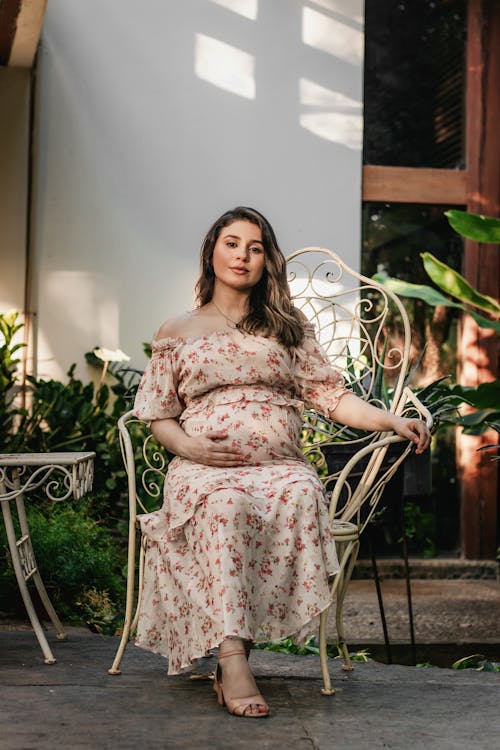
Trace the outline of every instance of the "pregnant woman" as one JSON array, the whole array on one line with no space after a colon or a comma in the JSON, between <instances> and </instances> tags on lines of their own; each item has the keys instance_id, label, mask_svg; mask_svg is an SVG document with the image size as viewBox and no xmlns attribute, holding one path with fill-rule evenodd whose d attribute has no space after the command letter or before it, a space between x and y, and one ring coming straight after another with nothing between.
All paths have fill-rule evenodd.
<instances>
[{"instance_id":1,"label":"pregnant woman","mask_svg":"<svg viewBox=\"0 0 500 750\"><path fill-rule=\"evenodd\" d=\"M155 438L175 456L168 467L162 510L141 517L142 530L147 538L145 579L136 645L168 657L169 674L178 674L211 649L218 646L218 662L214 685L219 703L238 716L254 718L269 716L269 709L257 687L248 662L250 644L307 633L313 619L330 604L328 582L338 568L325 494L316 472L302 456L299 441L303 408L311 408L341 423L370 430L394 431L415 443L419 453L427 448L431 438L424 422L403 418L369 405L349 392L315 339L313 328L292 305L286 277L285 260L269 222L254 209L238 207L217 219L202 244L201 274L197 284L197 309L163 323L152 346L153 354L136 395L135 414L150 423Z\"/></svg>"}]
</instances>

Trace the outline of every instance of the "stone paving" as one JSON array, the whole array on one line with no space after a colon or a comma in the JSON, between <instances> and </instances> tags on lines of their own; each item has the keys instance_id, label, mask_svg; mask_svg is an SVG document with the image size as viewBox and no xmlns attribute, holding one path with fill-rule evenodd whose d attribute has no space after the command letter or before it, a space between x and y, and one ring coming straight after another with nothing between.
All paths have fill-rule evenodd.
<instances>
[{"instance_id":1,"label":"stone paving","mask_svg":"<svg viewBox=\"0 0 500 750\"><path fill-rule=\"evenodd\" d=\"M499 725L500 674L383 665L376 663L358 664L352 673L343 672L339 660L332 660L331 672L336 693L333 697L322 697L319 661L316 656L300 657L257 651L252 653L252 663L260 686L272 709L272 716L262 720L238 719L217 705L210 681L189 679L186 675L167 678L164 659L130 646L126 652L120 677L107 674L118 639L93 634L84 629L71 628L68 641L60 643L50 638L58 663L44 666L35 637L29 630L0 631L0 701L2 720L0 747L4 750L98 750L136 750L139 746L153 750L176 750L262 748L277 750L376 750L387 747L396 750L487 750L497 746ZM213 658L202 661L205 673L213 669Z\"/></svg>"},{"instance_id":2,"label":"stone paving","mask_svg":"<svg viewBox=\"0 0 500 750\"><path fill-rule=\"evenodd\" d=\"M411 581L415 635L421 662L429 660L440 666L451 665L454 653L459 657L481 646L491 658L496 657L500 662L500 582L493 580L429 580L417 579ZM375 647L383 643L383 632L374 582L370 580L352 580L349 586L344 608L346 637L348 642L359 647L369 647L375 656ZM410 640L409 621L405 581L396 579L382 580L381 585L390 641L396 646L408 644ZM335 626L332 612L328 627L329 640L335 641ZM435 660L440 650L443 652L441 661ZM452 655L448 661L444 651ZM433 658L424 658L426 654L431 654ZM378 647L376 653L381 653ZM439 648L446 645L446 649Z\"/></svg>"},{"instance_id":3,"label":"stone paving","mask_svg":"<svg viewBox=\"0 0 500 750\"><path fill-rule=\"evenodd\" d=\"M51 630L48 637L58 662L52 666L44 665L38 644L29 627L18 623L0 625L0 750L136 750L139 746L152 750L240 749L315 750L491 750L499 745L500 674L359 662L352 673L342 672L340 660L330 660L335 696L322 697L319 659L315 656L297 657L254 650L250 658L260 686L271 707L272 715L263 721L231 717L217 703L209 680L192 680L187 676L167 677L165 659L128 646L120 676L107 675L119 639L92 634L85 628L70 628L67 642L57 642ZM417 581L412 582L418 648L433 645L440 652L461 643L466 654L478 644L497 655L500 644L500 583L493 581ZM373 581L352 581L346 603L346 628L351 644L383 652L380 622ZM404 581L386 580L382 584L392 646L408 643L408 623ZM205 659L198 670L210 674L215 659Z\"/></svg>"}]
</instances>

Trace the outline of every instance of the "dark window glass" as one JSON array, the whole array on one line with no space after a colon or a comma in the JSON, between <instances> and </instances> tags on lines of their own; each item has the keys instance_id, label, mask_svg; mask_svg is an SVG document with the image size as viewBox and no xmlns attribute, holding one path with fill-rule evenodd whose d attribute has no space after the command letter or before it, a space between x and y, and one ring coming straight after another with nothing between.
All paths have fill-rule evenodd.
<instances>
[{"instance_id":1,"label":"dark window glass","mask_svg":"<svg viewBox=\"0 0 500 750\"><path fill-rule=\"evenodd\" d=\"M363 205L363 239L362 272L369 277L378 272L385 272L390 276L414 283L434 286L423 267L420 253L428 251L455 269L461 271L463 248L462 238L452 230L444 214L446 207L430 205L374 203L370 202ZM411 542L411 551L428 554L440 551L448 554L457 549L459 538L459 500L456 479L454 429L440 429L434 440L432 458L433 490L430 496L419 498L417 505L407 506L415 516L410 522L418 532ZM434 309L417 300L403 298L411 322L413 347L412 356L413 364L420 362L413 375L412 386L425 385L441 376L453 375L456 368L457 312L449 308L444 308L436 314ZM381 520L382 530L376 543L377 552L390 553L397 552L400 529L400 520L394 510L389 509ZM384 542L383 538L392 539L392 543Z\"/></svg>"},{"instance_id":2,"label":"dark window glass","mask_svg":"<svg viewBox=\"0 0 500 750\"><path fill-rule=\"evenodd\" d=\"M365 0L365 24L364 163L391 166L450 168L464 168L464 120L466 0L442 0L433 2L429 0Z\"/></svg>"},{"instance_id":3,"label":"dark window glass","mask_svg":"<svg viewBox=\"0 0 500 750\"><path fill-rule=\"evenodd\" d=\"M461 271L463 245L462 238L451 228L444 214L448 207L420 204L378 203L368 202L363 204L363 235L362 272L369 277L379 271L385 271L391 276L415 283L432 284L423 267L420 255L423 251L428 251L456 270Z\"/></svg>"}]
</instances>

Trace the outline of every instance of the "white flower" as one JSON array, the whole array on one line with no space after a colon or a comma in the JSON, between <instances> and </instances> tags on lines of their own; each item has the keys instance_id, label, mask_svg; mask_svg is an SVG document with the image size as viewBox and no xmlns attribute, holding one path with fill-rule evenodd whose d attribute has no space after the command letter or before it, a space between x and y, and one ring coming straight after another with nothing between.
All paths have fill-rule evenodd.
<instances>
[{"instance_id":1,"label":"white flower","mask_svg":"<svg viewBox=\"0 0 500 750\"><path fill-rule=\"evenodd\" d=\"M104 348L95 348L93 352L95 356L105 362L125 362L130 361L130 357L119 349L115 350L112 350Z\"/></svg>"}]
</instances>

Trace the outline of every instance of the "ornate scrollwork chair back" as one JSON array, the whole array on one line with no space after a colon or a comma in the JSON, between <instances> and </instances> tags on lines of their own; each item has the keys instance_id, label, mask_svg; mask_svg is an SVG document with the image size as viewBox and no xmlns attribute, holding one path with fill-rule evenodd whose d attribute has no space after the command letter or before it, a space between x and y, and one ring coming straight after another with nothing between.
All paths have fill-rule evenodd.
<instances>
[{"instance_id":1,"label":"ornate scrollwork chair back","mask_svg":"<svg viewBox=\"0 0 500 750\"><path fill-rule=\"evenodd\" d=\"M410 362L411 331L407 313L400 299L387 288L351 269L334 253L327 249L311 247L293 252L287 259L288 277L294 303L315 326L317 337L336 368L340 370L352 391L368 402L401 415L423 417L431 426L432 418L407 385ZM331 584L332 603L336 599L336 624L338 645L343 655L345 669L352 669L347 645L344 637L343 604L346 591L358 554L361 534L372 517L387 484L411 450L411 444L394 434L354 430L343 425L329 422L324 416L311 411L306 413L302 437L304 453L320 473L330 500L330 513L339 557L340 569ZM332 694L327 662L326 635L328 611L320 617L320 652L324 682L323 694Z\"/></svg>"}]
</instances>

